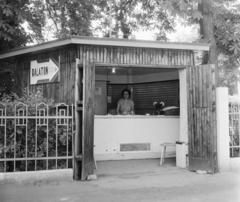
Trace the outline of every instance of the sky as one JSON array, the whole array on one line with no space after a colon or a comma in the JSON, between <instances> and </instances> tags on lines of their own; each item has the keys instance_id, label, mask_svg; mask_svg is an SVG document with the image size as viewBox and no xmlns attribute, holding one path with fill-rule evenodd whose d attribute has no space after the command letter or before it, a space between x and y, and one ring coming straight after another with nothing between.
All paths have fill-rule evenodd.
<instances>
[{"instance_id":1,"label":"sky","mask_svg":"<svg viewBox=\"0 0 240 202\"><path fill-rule=\"evenodd\" d=\"M198 37L198 30L197 26L185 26L178 23L176 26L176 31L172 33L167 33L167 38L172 42L176 41L179 42L191 42L195 41ZM136 39L143 40L154 40L154 31L144 31L135 33L134 34L136 37Z\"/></svg>"},{"instance_id":2,"label":"sky","mask_svg":"<svg viewBox=\"0 0 240 202\"><path fill-rule=\"evenodd\" d=\"M176 31L172 33L167 33L167 38L172 42L191 42L197 39L198 33L198 31L196 27L192 26L184 26L179 23L176 27ZM140 40L154 40L154 31L139 31L134 33L135 39ZM55 39L51 33L47 33L45 36L47 35L48 37L47 36L48 41L52 40L56 40ZM30 32L27 27L27 24L23 24L24 28ZM27 45L33 45L36 43L31 43Z\"/></svg>"},{"instance_id":3,"label":"sky","mask_svg":"<svg viewBox=\"0 0 240 202\"><path fill-rule=\"evenodd\" d=\"M198 31L196 27L197 26L185 26L178 23L176 26L176 31L172 33L167 33L167 37L169 40L170 41L175 42L173 41L184 42L191 42L197 39L198 35ZM134 33L135 39L140 40L154 40L154 31L139 31ZM49 34L48 32L48 40L53 40L55 39L50 32ZM25 27L28 25L24 25ZM100 34L99 36L101 36Z\"/></svg>"}]
</instances>

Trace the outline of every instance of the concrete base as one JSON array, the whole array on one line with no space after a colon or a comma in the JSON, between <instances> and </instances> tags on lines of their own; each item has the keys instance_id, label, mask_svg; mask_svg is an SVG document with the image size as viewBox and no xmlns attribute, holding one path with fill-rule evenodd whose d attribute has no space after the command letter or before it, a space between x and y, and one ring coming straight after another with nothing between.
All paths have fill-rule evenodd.
<instances>
[{"instance_id":1,"label":"concrete base","mask_svg":"<svg viewBox=\"0 0 240 202\"><path fill-rule=\"evenodd\" d=\"M96 161L103 161L120 160L127 160L140 159L144 160L145 159L159 159L161 155L161 153L159 152L151 152L133 153L131 154L130 152L128 153L121 152L123 153L113 154L95 154L94 156ZM176 152L174 151L167 151L165 155L165 158L171 158L176 156ZM169 147L168 150L170 150Z\"/></svg>"},{"instance_id":2,"label":"concrete base","mask_svg":"<svg viewBox=\"0 0 240 202\"><path fill-rule=\"evenodd\" d=\"M71 169L62 169L61 170L57 170L37 171L20 172L8 173L0 173L0 184L9 184L13 183L18 184L27 184L41 182L45 182L64 181L73 181L73 170Z\"/></svg>"},{"instance_id":3,"label":"concrete base","mask_svg":"<svg viewBox=\"0 0 240 202\"><path fill-rule=\"evenodd\" d=\"M217 152L218 158L217 156L218 162L218 171L221 172L225 172L230 170L230 163L229 142L229 124L228 103L228 89L224 87L219 87L218 89L217 87L216 99L217 119Z\"/></svg>"},{"instance_id":4,"label":"concrete base","mask_svg":"<svg viewBox=\"0 0 240 202\"><path fill-rule=\"evenodd\" d=\"M239 157L237 158L230 158L230 167L231 171L235 171L240 172L240 158Z\"/></svg>"},{"instance_id":5,"label":"concrete base","mask_svg":"<svg viewBox=\"0 0 240 202\"><path fill-rule=\"evenodd\" d=\"M178 169L180 169L176 167L176 158L166 158L162 166L159 165L159 159L145 159L135 160L137 159L131 160L127 160L107 161L97 161L98 169L94 170L94 174L98 175L98 180L102 180L100 179L105 176L124 175L128 175L132 174L132 173L141 175L154 173L154 172L158 171L162 174L166 171L174 170ZM185 170L187 169L183 169L181 170Z\"/></svg>"}]
</instances>

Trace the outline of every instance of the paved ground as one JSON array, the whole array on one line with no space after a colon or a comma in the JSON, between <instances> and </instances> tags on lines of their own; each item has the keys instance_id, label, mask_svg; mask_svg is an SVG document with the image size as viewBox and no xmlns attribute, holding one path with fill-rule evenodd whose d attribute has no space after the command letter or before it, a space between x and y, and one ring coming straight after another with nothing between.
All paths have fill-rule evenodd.
<instances>
[{"instance_id":1,"label":"paved ground","mask_svg":"<svg viewBox=\"0 0 240 202\"><path fill-rule=\"evenodd\" d=\"M226 202L236 202L240 201L240 173L235 172L219 173L213 175L205 174L196 174L185 169L181 169L174 166L174 160L168 159L162 167L159 166L159 160L153 160L120 161L98 162L98 168L96 172L98 179L94 181L89 181L81 182L77 181L69 182L34 182L30 184L20 185L0 185L0 202L12 202L10 201L26 202L34 201L38 202L42 201L47 202L53 201L74 202L72 201L89 202L101 201L108 202L112 201L115 202L131 202L136 201L140 202L145 201L149 202L156 201L167 201L188 202L192 201L196 202L200 201L209 202L207 201Z\"/></svg>"}]
</instances>

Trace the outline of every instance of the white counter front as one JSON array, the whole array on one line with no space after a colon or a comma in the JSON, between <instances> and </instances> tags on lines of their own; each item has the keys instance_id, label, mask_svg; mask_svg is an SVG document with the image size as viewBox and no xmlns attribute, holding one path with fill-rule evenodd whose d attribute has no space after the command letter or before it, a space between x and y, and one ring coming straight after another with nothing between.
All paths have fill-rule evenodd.
<instances>
[{"instance_id":1,"label":"white counter front","mask_svg":"<svg viewBox=\"0 0 240 202\"><path fill-rule=\"evenodd\" d=\"M179 116L160 116L124 115L104 115L106 116L99 115L95 115L94 124L94 156L97 161L102 160L140 159L149 158L160 158L160 154L161 149L160 144L165 142L169 142L174 143L179 140ZM167 153L170 157L174 152L176 147L167 148Z\"/></svg>"}]
</instances>

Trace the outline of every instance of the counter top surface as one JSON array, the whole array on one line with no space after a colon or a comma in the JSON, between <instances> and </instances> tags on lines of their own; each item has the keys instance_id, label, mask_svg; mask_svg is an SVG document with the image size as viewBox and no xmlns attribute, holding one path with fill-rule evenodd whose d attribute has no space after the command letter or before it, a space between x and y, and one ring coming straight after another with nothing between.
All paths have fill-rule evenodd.
<instances>
[{"instance_id":1,"label":"counter top surface","mask_svg":"<svg viewBox=\"0 0 240 202\"><path fill-rule=\"evenodd\" d=\"M103 119L114 119L112 118L116 119L114 118L119 119L130 119L128 118L135 119L142 118L149 119L154 118L154 119L158 118L156 119L163 118L180 118L180 116L172 116L156 115L94 115L95 120L96 118L98 119L102 118Z\"/></svg>"}]
</instances>

